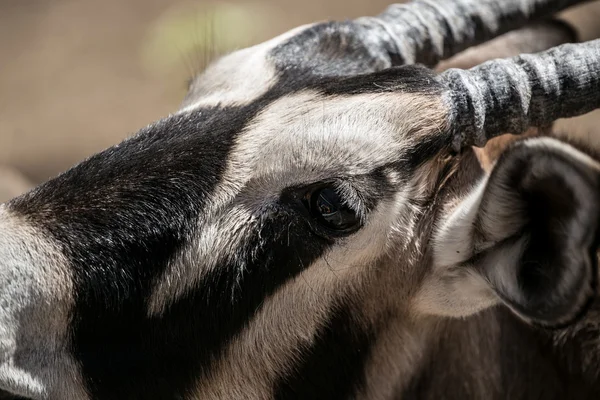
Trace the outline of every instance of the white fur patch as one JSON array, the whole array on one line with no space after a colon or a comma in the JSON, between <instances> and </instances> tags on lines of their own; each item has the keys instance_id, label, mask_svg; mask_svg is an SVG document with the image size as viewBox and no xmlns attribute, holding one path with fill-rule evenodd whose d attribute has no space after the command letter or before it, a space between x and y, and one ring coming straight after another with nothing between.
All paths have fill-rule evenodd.
<instances>
[{"instance_id":1,"label":"white fur patch","mask_svg":"<svg viewBox=\"0 0 600 400\"><path fill-rule=\"evenodd\" d=\"M19 395L39 399L87 399L76 364L67 350L67 330L69 322L69 310L73 303L72 294L72 281L66 261L58 249L25 221L10 214L5 206L0 206L0 388Z\"/></svg>"},{"instance_id":2,"label":"white fur patch","mask_svg":"<svg viewBox=\"0 0 600 400\"><path fill-rule=\"evenodd\" d=\"M388 218L400 206L393 201L381 205L371 219L371 223L333 248L295 278L280 288L264 302L259 312L251 322L233 341L215 364L209 379L198 383L195 398L210 399L272 399L273 383L286 374L299 361L300 351L311 346L316 339L316 333L328 318L333 300L341 301L355 289L363 285L363 278L383 252L389 237L390 229Z\"/></svg>"},{"instance_id":3,"label":"white fur patch","mask_svg":"<svg viewBox=\"0 0 600 400\"><path fill-rule=\"evenodd\" d=\"M404 150L419 140L419 128L439 132L440 117L431 101L415 95L396 93L325 97L311 90L278 99L260 113L237 138L221 182L216 188L201 220L198 242L169 267L152 296L149 314L153 316L198 284L199 280L214 266L235 256L235 250L241 245L253 228L251 222L264 206L278 199L283 189L287 187L308 184L331 178L348 178L369 173L379 166L401 159Z\"/></svg>"},{"instance_id":4,"label":"white fur patch","mask_svg":"<svg viewBox=\"0 0 600 400\"><path fill-rule=\"evenodd\" d=\"M311 26L305 25L287 32L273 39L255 46L236 51L219 59L208 67L200 76L196 78L191 87L192 96L185 101L178 113L188 113L201 107L220 106L240 106L248 104L268 91L277 80L277 72L272 62L268 57L269 52L278 45Z\"/></svg>"},{"instance_id":5,"label":"white fur patch","mask_svg":"<svg viewBox=\"0 0 600 400\"><path fill-rule=\"evenodd\" d=\"M190 245L169 264L168 271L159 281L150 300L148 312L149 316L160 315L167 306L185 294L189 290L197 285L205 275L210 273L217 266L226 263L236 263L236 256L248 237L247 230L252 227L255 220L254 211L239 205L223 211L213 209L213 214L205 220L200 223L200 230Z\"/></svg>"},{"instance_id":6,"label":"white fur patch","mask_svg":"<svg viewBox=\"0 0 600 400\"><path fill-rule=\"evenodd\" d=\"M469 259L473 254L473 233L474 225L482 198L484 192L487 184L487 178L479 182L469 194L466 198L461 201L445 220L444 219L436 231L433 238L434 260L434 266L436 269L443 268L459 264Z\"/></svg>"}]
</instances>

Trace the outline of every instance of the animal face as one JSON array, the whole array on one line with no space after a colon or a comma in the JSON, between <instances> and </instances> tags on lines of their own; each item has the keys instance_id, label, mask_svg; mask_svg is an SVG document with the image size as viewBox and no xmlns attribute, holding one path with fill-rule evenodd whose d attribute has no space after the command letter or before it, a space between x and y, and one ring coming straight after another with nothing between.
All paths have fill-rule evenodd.
<instances>
[{"instance_id":1,"label":"animal face","mask_svg":"<svg viewBox=\"0 0 600 400\"><path fill-rule=\"evenodd\" d=\"M104 383L93 388L101 395L111 396L115 387L132 394L140 388L123 388L122 378L133 374L144 380L161 374L186 386L207 380L215 362L239 335L258 328L256 319L289 321L299 308L305 314L307 340L321 323L329 319L335 297L344 297L355 275L372 267L391 244L388 237L395 232L408 242L417 212L422 183L413 179L425 162L435 157L442 145L432 133L443 129L435 111L442 106L426 85L434 80L425 68L393 71L416 83L390 86L390 74L381 74L380 83L370 90L375 74L363 83L350 80L337 88L338 82L318 81L292 91L282 88L247 105L204 106L177 114L150 127L120 145L90 159L10 205L10 211L35 221L40 229L60 242L73 285L74 303L68 307L73 351L82 362L84 376L101 376ZM290 307L261 316L266 303L280 303L276 298L281 291L293 296L310 296ZM292 347L278 355L281 363L298 344L295 330L283 324L280 345ZM165 362L177 364L191 375L161 371Z\"/></svg>"},{"instance_id":2,"label":"animal face","mask_svg":"<svg viewBox=\"0 0 600 400\"><path fill-rule=\"evenodd\" d=\"M436 75L427 68L399 64L439 58L509 29L501 23L494 29L465 30L465 40L439 47L431 37L412 48L397 39L399 23L391 20L422 12L434 22L446 15L417 2L413 8L392 8L379 19L309 25L260 45L224 57L195 79L180 111L149 126L122 143L96 155L0 209L0 235L2 352L0 384L8 393L34 398L387 398L406 390L426 349L438 336L441 317L466 317L502 302L523 320L545 325L566 324L580 315L593 297L596 281L597 163L577 150L551 141L522 145L500 161L488 177L468 146L513 128L516 134L534 121L579 113L598 104L569 97L572 109L547 109L555 89L522 75L512 80L511 67L526 59L484 66L479 70ZM530 113L506 109L511 121L499 123L497 108L522 99L521 84L536 92ZM533 217L526 213L538 197L554 195L550 181L563 178L566 192ZM564 47L541 58L584 53L585 47ZM449 8L448 12L469 14L474 21L488 8ZM595 78L579 78L583 94L594 93ZM522 15L510 4L498 13L498 20ZM563 7L549 1L549 7L532 11L535 16ZM559 78L572 81L577 59ZM530 267L524 277L519 268L529 265L552 265L552 270ZM546 257L539 257L548 244L556 250ZM484 77L494 85L472 85ZM528 160L541 148L545 156ZM529 172L520 181L515 170ZM550 295L552 308L541 306Z\"/></svg>"}]
</instances>

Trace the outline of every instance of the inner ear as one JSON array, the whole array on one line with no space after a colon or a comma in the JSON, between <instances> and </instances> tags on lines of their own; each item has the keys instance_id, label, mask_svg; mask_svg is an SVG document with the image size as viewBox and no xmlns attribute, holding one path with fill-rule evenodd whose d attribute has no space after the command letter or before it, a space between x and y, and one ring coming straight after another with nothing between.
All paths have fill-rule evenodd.
<instances>
[{"instance_id":1,"label":"inner ear","mask_svg":"<svg viewBox=\"0 0 600 400\"><path fill-rule=\"evenodd\" d=\"M524 133L519 135L514 135L509 133L495 137L489 140L483 148L473 147L474 152L483 170L490 173L494 165L502 154L509 146L517 141L523 140L526 138L538 136L547 136L550 130L549 128L547 129L532 127Z\"/></svg>"},{"instance_id":2,"label":"inner ear","mask_svg":"<svg viewBox=\"0 0 600 400\"><path fill-rule=\"evenodd\" d=\"M468 242L465 258L457 268L464 268L481 277L498 299L521 317L531 322L547 326L555 326L568 323L583 313L596 292L597 280L597 251L600 237L598 226L600 215L600 174L597 163L569 146L548 138L540 138L519 143L505 152L498 161L476 201L471 200L469 213L463 210L464 219L456 218L454 224L460 223L464 231L462 239ZM442 236L436 245L443 247L452 244ZM452 233L452 227L447 225L446 231Z\"/></svg>"}]
</instances>

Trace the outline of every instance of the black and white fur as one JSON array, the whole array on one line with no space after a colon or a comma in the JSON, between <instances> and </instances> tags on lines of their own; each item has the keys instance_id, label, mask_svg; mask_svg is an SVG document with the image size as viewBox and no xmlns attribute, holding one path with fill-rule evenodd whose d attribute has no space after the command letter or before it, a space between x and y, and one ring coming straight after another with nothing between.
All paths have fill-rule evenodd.
<instances>
[{"instance_id":1,"label":"black and white fur","mask_svg":"<svg viewBox=\"0 0 600 400\"><path fill-rule=\"evenodd\" d=\"M600 309L596 300L600 165L592 152L548 137L529 139L510 147L487 173L470 147L457 154L444 134L449 128L443 86L430 69L416 66L394 67L373 61L368 39L354 32L352 23L326 23L302 27L271 41L224 57L195 80L180 111L147 127L129 139L86 160L69 171L0 207L0 385L4 398L56 399L483 399L592 398L600 392ZM362 220L361 228L348 236L324 233L299 200L311 187L322 184L333 185ZM309 63L289 61L310 48Z\"/></svg>"}]
</instances>

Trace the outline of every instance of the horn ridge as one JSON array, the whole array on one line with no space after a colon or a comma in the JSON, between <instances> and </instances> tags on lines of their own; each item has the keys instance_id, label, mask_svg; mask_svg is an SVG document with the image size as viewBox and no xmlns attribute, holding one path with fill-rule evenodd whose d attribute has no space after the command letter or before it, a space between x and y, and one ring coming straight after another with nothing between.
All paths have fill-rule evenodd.
<instances>
[{"instance_id":1,"label":"horn ridge","mask_svg":"<svg viewBox=\"0 0 600 400\"><path fill-rule=\"evenodd\" d=\"M466 49L523 26L531 21L542 19L572 6L589 1L588 0L497 0L416 0L406 4L393 4L376 18L362 18L357 21L374 26L381 31L381 37L391 41L402 64L410 64L419 63L431 66Z\"/></svg>"},{"instance_id":2,"label":"horn ridge","mask_svg":"<svg viewBox=\"0 0 600 400\"><path fill-rule=\"evenodd\" d=\"M600 107L600 39L578 44L565 44L537 54L525 54L509 59L492 60L469 70L451 69L439 75L439 79L448 89L446 100L450 109L450 125L453 137L453 146L456 151L471 145L482 146L490 139L504 133L521 134L531 126L541 127L546 126L558 119L579 116Z\"/></svg>"}]
</instances>

